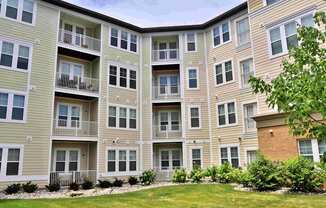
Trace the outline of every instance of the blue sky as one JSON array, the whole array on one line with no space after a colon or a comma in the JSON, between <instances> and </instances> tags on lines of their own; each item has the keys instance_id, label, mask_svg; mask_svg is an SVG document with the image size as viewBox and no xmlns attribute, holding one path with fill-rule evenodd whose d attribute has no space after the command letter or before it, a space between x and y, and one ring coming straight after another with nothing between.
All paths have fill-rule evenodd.
<instances>
[{"instance_id":1,"label":"blue sky","mask_svg":"<svg viewBox=\"0 0 326 208\"><path fill-rule=\"evenodd\" d=\"M71 3L76 4L101 13L144 27L156 26L177 25L202 23L212 18L245 1L246 0L64 0Z\"/></svg>"}]
</instances>

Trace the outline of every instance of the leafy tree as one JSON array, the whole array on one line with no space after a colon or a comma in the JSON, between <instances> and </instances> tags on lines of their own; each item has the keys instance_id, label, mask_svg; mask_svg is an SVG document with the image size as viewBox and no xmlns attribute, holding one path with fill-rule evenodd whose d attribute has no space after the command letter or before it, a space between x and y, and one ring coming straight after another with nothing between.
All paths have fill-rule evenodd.
<instances>
[{"instance_id":1,"label":"leafy tree","mask_svg":"<svg viewBox=\"0 0 326 208\"><path fill-rule=\"evenodd\" d=\"M317 12L314 17L317 27L308 27L300 26L298 29L298 36L299 46L291 48L289 54L289 58L285 59L282 64L283 71L271 82L267 82L260 78L251 77L249 81L253 89L254 93L261 93L266 95L266 101L270 107L276 108L287 115L287 121L291 131L296 136L305 136L309 138L317 138L319 139L326 138L326 126L325 122L326 114L326 50L325 46L326 38L326 14L323 12Z\"/></svg>"}]
</instances>

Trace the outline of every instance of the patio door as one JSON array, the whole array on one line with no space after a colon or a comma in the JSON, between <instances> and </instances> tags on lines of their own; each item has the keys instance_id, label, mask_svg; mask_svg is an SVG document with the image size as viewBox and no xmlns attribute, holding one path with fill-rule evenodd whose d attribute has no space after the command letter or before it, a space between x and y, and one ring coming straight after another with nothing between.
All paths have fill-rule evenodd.
<instances>
[{"instance_id":1,"label":"patio door","mask_svg":"<svg viewBox=\"0 0 326 208\"><path fill-rule=\"evenodd\" d=\"M160 170L165 171L173 170L181 167L181 150L179 149L172 149L170 150L161 150L160 153Z\"/></svg>"},{"instance_id":2,"label":"patio door","mask_svg":"<svg viewBox=\"0 0 326 208\"><path fill-rule=\"evenodd\" d=\"M55 151L55 157L54 170L57 172L68 172L79 171L80 166L79 161L80 161L79 150L69 150L59 149Z\"/></svg>"},{"instance_id":3,"label":"patio door","mask_svg":"<svg viewBox=\"0 0 326 208\"><path fill-rule=\"evenodd\" d=\"M162 95L178 95L179 93L179 79L178 75L163 75L159 77L159 85L160 83L159 94Z\"/></svg>"}]
</instances>

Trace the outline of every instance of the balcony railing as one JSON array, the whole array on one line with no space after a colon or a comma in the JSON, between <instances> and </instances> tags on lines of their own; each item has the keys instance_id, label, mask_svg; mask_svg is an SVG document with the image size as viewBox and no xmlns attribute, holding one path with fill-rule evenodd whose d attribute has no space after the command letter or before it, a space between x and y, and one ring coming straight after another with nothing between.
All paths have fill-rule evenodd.
<instances>
[{"instance_id":1,"label":"balcony railing","mask_svg":"<svg viewBox=\"0 0 326 208\"><path fill-rule=\"evenodd\" d=\"M78 121L70 120L72 121L67 120L63 120L59 119L60 120L55 119L53 123L53 136L60 136L81 137L97 137L98 133L98 123L94 121Z\"/></svg>"},{"instance_id":2,"label":"balcony railing","mask_svg":"<svg viewBox=\"0 0 326 208\"><path fill-rule=\"evenodd\" d=\"M153 50L152 53L152 61L154 62L177 61L179 60L179 50L177 49L161 49L159 50Z\"/></svg>"},{"instance_id":3,"label":"balcony railing","mask_svg":"<svg viewBox=\"0 0 326 208\"><path fill-rule=\"evenodd\" d=\"M156 139L177 139L182 137L182 128L181 124L175 124L173 125L154 125L153 128L153 138Z\"/></svg>"},{"instance_id":4,"label":"balcony railing","mask_svg":"<svg viewBox=\"0 0 326 208\"><path fill-rule=\"evenodd\" d=\"M82 34L76 33L62 29L59 30L59 34L58 41L61 43L68 44L73 46L82 48L98 52L100 52L101 48L101 40Z\"/></svg>"},{"instance_id":5,"label":"balcony railing","mask_svg":"<svg viewBox=\"0 0 326 208\"><path fill-rule=\"evenodd\" d=\"M69 75L65 74L57 73L56 78L56 87L61 88L74 90L79 91L89 92L94 93L98 93L99 91L99 79L92 78L86 77L81 77L77 76L71 77Z\"/></svg>"},{"instance_id":6,"label":"balcony railing","mask_svg":"<svg viewBox=\"0 0 326 208\"><path fill-rule=\"evenodd\" d=\"M152 86L152 96L154 100L164 100L173 99L177 99L181 97L180 94L180 85L164 85L160 86Z\"/></svg>"},{"instance_id":7,"label":"balcony railing","mask_svg":"<svg viewBox=\"0 0 326 208\"><path fill-rule=\"evenodd\" d=\"M82 170L82 171L62 172L50 172L50 184L54 184L58 183L62 186L68 186L72 183L82 184L86 179L92 181L95 185L96 183L97 174L96 170Z\"/></svg>"}]
</instances>

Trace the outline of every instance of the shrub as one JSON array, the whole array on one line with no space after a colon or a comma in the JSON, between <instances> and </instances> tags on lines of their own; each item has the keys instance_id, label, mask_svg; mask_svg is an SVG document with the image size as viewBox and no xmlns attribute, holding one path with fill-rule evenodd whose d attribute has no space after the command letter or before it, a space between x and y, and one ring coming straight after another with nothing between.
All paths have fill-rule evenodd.
<instances>
[{"instance_id":1,"label":"shrub","mask_svg":"<svg viewBox=\"0 0 326 208\"><path fill-rule=\"evenodd\" d=\"M11 184L13 185L8 185L6 189L4 190L6 194L11 195L11 194L15 194L19 192L21 188L21 184Z\"/></svg>"},{"instance_id":2,"label":"shrub","mask_svg":"<svg viewBox=\"0 0 326 208\"><path fill-rule=\"evenodd\" d=\"M304 192L314 192L321 191L322 189L323 184L325 181L325 172L320 168L316 167L314 163L311 161L301 157L300 158L291 160L288 160L285 164L285 175L286 179L290 182L290 186L291 190L297 192L297 191Z\"/></svg>"},{"instance_id":3,"label":"shrub","mask_svg":"<svg viewBox=\"0 0 326 208\"><path fill-rule=\"evenodd\" d=\"M59 191L61 187L60 183L52 183L54 184L50 184L46 186L47 190L50 192L55 192Z\"/></svg>"},{"instance_id":4,"label":"shrub","mask_svg":"<svg viewBox=\"0 0 326 208\"><path fill-rule=\"evenodd\" d=\"M88 179L84 179L84 182L82 183L82 187L84 190L88 190L93 188L94 186L93 182L92 181Z\"/></svg>"},{"instance_id":5,"label":"shrub","mask_svg":"<svg viewBox=\"0 0 326 208\"><path fill-rule=\"evenodd\" d=\"M186 170L182 168L183 169L176 169L173 174L173 178L172 181L175 183L185 183L187 179L187 175Z\"/></svg>"},{"instance_id":6,"label":"shrub","mask_svg":"<svg viewBox=\"0 0 326 208\"><path fill-rule=\"evenodd\" d=\"M193 169L190 173L189 177L193 183L201 183L202 181L202 177L203 179L204 175L203 171L199 168L194 168L196 169Z\"/></svg>"},{"instance_id":7,"label":"shrub","mask_svg":"<svg viewBox=\"0 0 326 208\"><path fill-rule=\"evenodd\" d=\"M128 182L131 186L134 185L138 184L139 181L138 181L137 177L131 176L128 178Z\"/></svg>"},{"instance_id":8,"label":"shrub","mask_svg":"<svg viewBox=\"0 0 326 208\"><path fill-rule=\"evenodd\" d=\"M252 187L252 181L253 179L249 172L247 170L243 170L239 176L237 184L238 183L242 185L244 186L242 187Z\"/></svg>"},{"instance_id":9,"label":"shrub","mask_svg":"<svg viewBox=\"0 0 326 208\"><path fill-rule=\"evenodd\" d=\"M257 190L260 191L275 190L281 187L283 180L281 174L281 170L278 165L269 160L265 159L263 156L259 155L258 158L249 165L248 171L252 180L251 181L252 186Z\"/></svg>"},{"instance_id":10,"label":"shrub","mask_svg":"<svg viewBox=\"0 0 326 208\"><path fill-rule=\"evenodd\" d=\"M217 172L218 170L217 177L219 182L222 183L230 183L232 181L232 177L231 174L233 170L232 166L228 163L224 163L218 168Z\"/></svg>"},{"instance_id":11,"label":"shrub","mask_svg":"<svg viewBox=\"0 0 326 208\"><path fill-rule=\"evenodd\" d=\"M141 184L145 185L149 185L153 183L154 183L156 177L156 173L152 170L148 170L144 171L140 177L140 180Z\"/></svg>"},{"instance_id":12,"label":"shrub","mask_svg":"<svg viewBox=\"0 0 326 208\"><path fill-rule=\"evenodd\" d=\"M218 166L213 166L208 168L207 169L205 175L208 177L210 177L211 181L214 182L218 181L218 168L219 170Z\"/></svg>"},{"instance_id":13,"label":"shrub","mask_svg":"<svg viewBox=\"0 0 326 208\"><path fill-rule=\"evenodd\" d=\"M80 185L74 182L75 183L71 183L69 186L69 190L78 191L80 187Z\"/></svg>"},{"instance_id":14,"label":"shrub","mask_svg":"<svg viewBox=\"0 0 326 208\"><path fill-rule=\"evenodd\" d=\"M36 184L32 184L32 182L30 181L28 182L27 183L22 185L22 187L24 191L24 192L29 193L33 193L38 189L38 185Z\"/></svg>"},{"instance_id":15,"label":"shrub","mask_svg":"<svg viewBox=\"0 0 326 208\"><path fill-rule=\"evenodd\" d=\"M99 187L102 188L109 188L113 186L113 184L109 181L105 180L101 181L103 180L98 180L99 184Z\"/></svg>"},{"instance_id":16,"label":"shrub","mask_svg":"<svg viewBox=\"0 0 326 208\"><path fill-rule=\"evenodd\" d=\"M240 182L243 172L240 168L232 168L231 172L228 175L229 181L233 183L240 183Z\"/></svg>"},{"instance_id":17,"label":"shrub","mask_svg":"<svg viewBox=\"0 0 326 208\"><path fill-rule=\"evenodd\" d=\"M326 152L324 152L320 159L320 162L324 164L326 164Z\"/></svg>"},{"instance_id":18,"label":"shrub","mask_svg":"<svg viewBox=\"0 0 326 208\"><path fill-rule=\"evenodd\" d=\"M113 186L116 187L122 187L123 185L123 183L124 181L117 178L116 177L114 183L113 181Z\"/></svg>"}]
</instances>

